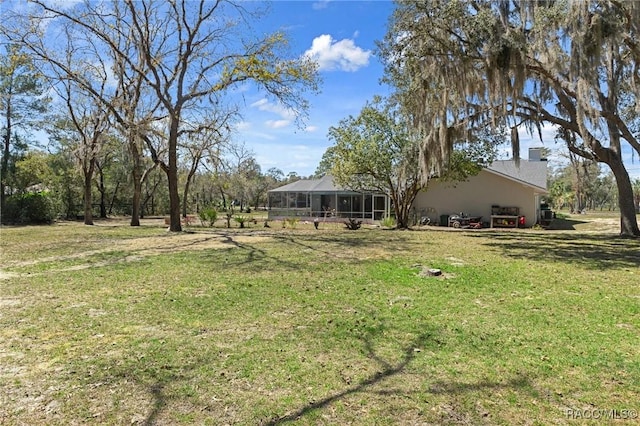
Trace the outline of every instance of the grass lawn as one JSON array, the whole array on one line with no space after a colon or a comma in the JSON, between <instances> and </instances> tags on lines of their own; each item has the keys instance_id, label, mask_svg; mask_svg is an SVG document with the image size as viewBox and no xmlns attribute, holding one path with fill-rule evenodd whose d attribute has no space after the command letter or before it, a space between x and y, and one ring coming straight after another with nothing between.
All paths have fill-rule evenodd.
<instances>
[{"instance_id":1,"label":"grass lawn","mask_svg":"<svg viewBox=\"0 0 640 426\"><path fill-rule=\"evenodd\" d=\"M203 424L220 425L341 424L367 425L464 424L593 424L613 417L628 425L637 422L640 403L640 240L616 238L615 215L564 218L557 230L494 230L464 231L427 227L410 232L366 228L350 232L338 226L298 224L295 229L252 224L247 230L191 227L187 233L169 234L161 219L132 228L120 220L98 221L94 227L69 222L40 227L5 227L0 230L0 424ZM443 277L426 277L419 273L425 268L441 268Z\"/></svg>"}]
</instances>

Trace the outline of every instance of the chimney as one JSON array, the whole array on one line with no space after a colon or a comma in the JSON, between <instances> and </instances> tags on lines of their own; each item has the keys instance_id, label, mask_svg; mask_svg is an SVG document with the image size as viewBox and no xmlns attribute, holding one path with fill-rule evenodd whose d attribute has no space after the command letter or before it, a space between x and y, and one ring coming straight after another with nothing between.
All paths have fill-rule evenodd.
<instances>
[{"instance_id":1,"label":"chimney","mask_svg":"<svg viewBox=\"0 0 640 426\"><path fill-rule=\"evenodd\" d=\"M529 161L535 162L546 161L546 158L542 158L542 148L537 147L539 148L529 148Z\"/></svg>"}]
</instances>

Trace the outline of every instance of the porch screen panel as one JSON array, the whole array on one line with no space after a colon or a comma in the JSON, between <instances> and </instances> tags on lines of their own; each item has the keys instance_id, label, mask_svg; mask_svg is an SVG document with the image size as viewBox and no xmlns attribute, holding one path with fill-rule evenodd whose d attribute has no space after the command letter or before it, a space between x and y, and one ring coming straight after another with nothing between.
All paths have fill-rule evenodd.
<instances>
[{"instance_id":1,"label":"porch screen panel","mask_svg":"<svg viewBox=\"0 0 640 426\"><path fill-rule=\"evenodd\" d=\"M338 211L341 212L346 213L350 213L351 211L351 196L339 196L338 199Z\"/></svg>"},{"instance_id":2,"label":"porch screen panel","mask_svg":"<svg viewBox=\"0 0 640 426\"><path fill-rule=\"evenodd\" d=\"M311 201L311 207L312 215L316 216L322 214L322 208L321 195L316 194L312 194L310 195Z\"/></svg>"},{"instance_id":3,"label":"porch screen panel","mask_svg":"<svg viewBox=\"0 0 640 426\"><path fill-rule=\"evenodd\" d=\"M277 192L275 193L270 193L269 196L269 206L272 208L282 208L283 206L282 198L282 194Z\"/></svg>"},{"instance_id":4,"label":"porch screen panel","mask_svg":"<svg viewBox=\"0 0 640 426\"><path fill-rule=\"evenodd\" d=\"M366 194L364 198L364 213L366 218L373 218L373 195L370 194Z\"/></svg>"},{"instance_id":5,"label":"porch screen panel","mask_svg":"<svg viewBox=\"0 0 640 426\"><path fill-rule=\"evenodd\" d=\"M356 195L352 196L352 215L353 217L362 218L363 216L363 204L362 195Z\"/></svg>"},{"instance_id":6,"label":"porch screen panel","mask_svg":"<svg viewBox=\"0 0 640 426\"><path fill-rule=\"evenodd\" d=\"M310 207L309 204L309 198L307 193L297 193L296 199L297 201L297 208L306 208Z\"/></svg>"},{"instance_id":7,"label":"porch screen panel","mask_svg":"<svg viewBox=\"0 0 640 426\"><path fill-rule=\"evenodd\" d=\"M287 207L290 208L296 208L296 201L297 201L296 197L297 193L287 193Z\"/></svg>"}]
</instances>

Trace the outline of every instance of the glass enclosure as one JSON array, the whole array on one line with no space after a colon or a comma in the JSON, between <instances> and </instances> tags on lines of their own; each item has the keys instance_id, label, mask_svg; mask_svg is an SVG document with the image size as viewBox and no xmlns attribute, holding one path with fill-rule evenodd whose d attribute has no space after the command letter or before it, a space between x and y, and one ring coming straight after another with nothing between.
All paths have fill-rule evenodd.
<instances>
[{"instance_id":1,"label":"glass enclosure","mask_svg":"<svg viewBox=\"0 0 640 426\"><path fill-rule=\"evenodd\" d=\"M388 199L385 195L379 194L344 192L323 193L303 192L276 192L269 192L269 217L287 216L336 218L351 218L380 220L389 214L390 206Z\"/></svg>"}]
</instances>

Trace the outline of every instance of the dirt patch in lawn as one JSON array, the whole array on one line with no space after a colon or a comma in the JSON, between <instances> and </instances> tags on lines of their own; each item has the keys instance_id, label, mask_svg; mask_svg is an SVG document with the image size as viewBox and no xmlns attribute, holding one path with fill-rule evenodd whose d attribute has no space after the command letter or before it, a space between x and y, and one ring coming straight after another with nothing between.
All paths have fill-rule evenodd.
<instances>
[{"instance_id":1,"label":"dirt patch in lawn","mask_svg":"<svg viewBox=\"0 0 640 426\"><path fill-rule=\"evenodd\" d=\"M134 252L139 255L154 255L169 252L203 250L207 249L226 248L231 244L238 244L259 243L267 241L272 238L268 235L256 233L249 234L205 233L172 233L165 236L139 238L117 241L116 245L111 247L110 250L121 250Z\"/></svg>"},{"instance_id":2,"label":"dirt patch in lawn","mask_svg":"<svg viewBox=\"0 0 640 426\"><path fill-rule=\"evenodd\" d=\"M16 268L25 267L51 262L80 262L84 259L92 259L91 263L79 263L67 267L55 268L54 271L62 271L79 270L110 265L115 263L139 261L146 257L182 251L196 251L225 248L247 244L254 244L268 241L273 238L268 235L254 233L248 234L214 233L169 233L160 236L125 239L119 239L109 242L104 249L86 251L69 255L44 257L25 261L8 263L3 266ZM25 275L38 275L38 273L21 274L0 269L0 280ZM125 255L113 258L109 257L102 261L95 261L95 257L119 251Z\"/></svg>"}]
</instances>

